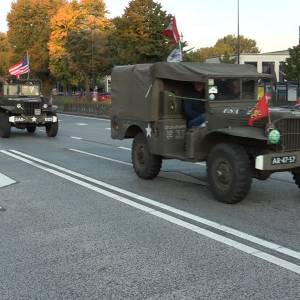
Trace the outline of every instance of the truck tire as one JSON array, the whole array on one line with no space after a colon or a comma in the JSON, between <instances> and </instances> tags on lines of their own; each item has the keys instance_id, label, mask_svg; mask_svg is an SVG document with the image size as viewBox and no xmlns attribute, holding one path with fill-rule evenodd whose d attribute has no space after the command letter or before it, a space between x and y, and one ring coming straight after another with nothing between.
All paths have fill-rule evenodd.
<instances>
[{"instance_id":1,"label":"truck tire","mask_svg":"<svg viewBox=\"0 0 300 300\"><path fill-rule=\"evenodd\" d=\"M209 153L207 161L207 167L209 186L212 193L217 200L224 203L231 204L237 203L244 199L248 193L250 189L252 181L252 172L250 160L244 148L241 145L222 143L215 146Z\"/></svg>"},{"instance_id":2,"label":"truck tire","mask_svg":"<svg viewBox=\"0 0 300 300\"><path fill-rule=\"evenodd\" d=\"M133 167L135 172L140 178L147 179L152 179L156 177L159 173L161 168L162 160L161 156L151 154L150 152L149 145L145 136L143 133L138 133L135 137L132 146L132 159Z\"/></svg>"},{"instance_id":3,"label":"truck tire","mask_svg":"<svg viewBox=\"0 0 300 300\"><path fill-rule=\"evenodd\" d=\"M295 170L297 171L292 171L294 182L295 180L295 184L299 187L297 188L300 188L300 169Z\"/></svg>"},{"instance_id":4,"label":"truck tire","mask_svg":"<svg viewBox=\"0 0 300 300\"><path fill-rule=\"evenodd\" d=\"M36 125L27 125L26 128L28 133L33 134L36 130Z\"/></svg>"},{"instance_id":5,"label":"truck tire","mask_svg":"<svg viewBox=\"0 0 300 300\"><path fill-rule=\"evenodd\" d=\"M58 131L58 121L54 123L47 123L45 127L46 127L46 132L48 137L55 137L57 135ZM50 115L52 116L56 116L56 114L52 114L54 115Z\"/></svg>"},{"instance_id":6,"label":"truck tire","mask_svg":"<svg viewBox=\"0 0 300 300\"><path fill-rule=\"evenodd\" d=\"M5 138L9 138L11 133L11 125L9 121L9 116L3 113L0 113L0 137Z\"/></svg>"}]
</instances>

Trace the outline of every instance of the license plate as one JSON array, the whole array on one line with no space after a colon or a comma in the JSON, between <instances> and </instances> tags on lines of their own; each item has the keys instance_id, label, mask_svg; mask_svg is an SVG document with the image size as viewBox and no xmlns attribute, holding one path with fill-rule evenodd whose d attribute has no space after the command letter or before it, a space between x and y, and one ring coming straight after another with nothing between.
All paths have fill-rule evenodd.
<instances>
[{"instance_id":1,"label":"license plate","mask_svg":"<svg viewBox=\"0 0 300 300\"><path fill-rule=\"evenodd\" d=\"M291 164L296 163L296 156L294 155L291 155L287 156L280 156L272 157L271 162L272 160L272 165L278 165L287 164Z\"/></svg>"},{"instance_id":2,"label":"license plate","mask_svg":"<svg viewBox=\"0 0 300 300\"><path fill-rule=\"evenodd\" d=\"M39 116L41 115L41 109L34 109L34 115Z\"/></svg>"}]
</instances>

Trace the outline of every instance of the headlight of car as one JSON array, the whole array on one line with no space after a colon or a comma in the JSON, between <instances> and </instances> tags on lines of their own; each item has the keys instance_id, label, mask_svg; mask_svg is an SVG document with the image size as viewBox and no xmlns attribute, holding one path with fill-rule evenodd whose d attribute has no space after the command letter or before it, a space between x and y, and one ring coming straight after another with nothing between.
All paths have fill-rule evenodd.
<instances>
[{"instance_id":1,"label":"headlight of car","mask_svg":"<svg viewBox=\"0 0 300 300\"><path fill-rule=\"evenodd\" d=\"M280 130L275 129L271 129L268 133L268 142L271 144L279 144L281 136L281 135L279 131Z\"/></svg>"}]
</instances>

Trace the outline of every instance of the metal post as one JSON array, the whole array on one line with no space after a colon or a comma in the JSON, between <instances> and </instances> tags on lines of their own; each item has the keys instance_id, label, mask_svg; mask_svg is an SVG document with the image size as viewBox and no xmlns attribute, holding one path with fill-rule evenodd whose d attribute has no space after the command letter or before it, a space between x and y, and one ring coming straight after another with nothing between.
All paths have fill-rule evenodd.
<instances>
[{"instance_id":1,"label":"metal post","mask_svg":"<svg viewBox=\"0 0 300 300\"><path fill-rule=\"evenodd\" d=\"M237 31L238 29L237 36L237 63L240 64L240 40L239 25L239 0L237 0L237 7L238 11L237 16Z\"/></svg>"}]
</instances>

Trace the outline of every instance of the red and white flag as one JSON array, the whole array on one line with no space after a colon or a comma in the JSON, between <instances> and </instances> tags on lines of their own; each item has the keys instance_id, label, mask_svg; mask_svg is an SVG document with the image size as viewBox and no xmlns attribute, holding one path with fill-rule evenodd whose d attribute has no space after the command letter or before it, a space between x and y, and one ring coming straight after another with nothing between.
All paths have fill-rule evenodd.
<instances>
[{"instance_id":1,"label":"red and white flag","mask_svg":"<svg viewBox=\"0 0 300 300\"><path fill-rule=\"evenodd\" d=\"M9 71L10 75L18 76L16 77L19 78L20 76L20 75L28 73L30 70L29 66L29 62L28 55L24 57L23 60L22 60L10 68Z\"/></svg>"},{"instance_id":2,"label":"red and white flag","mask_svg":"<svg viewBox=\"0 0 300 300\"><path fill-rule=\"evenodd\" d=\"M178 44L176 43L180 42L180 36L177 28L176 21L175 17L171 19L171 21L168 26L163 32L164 35L170 38L173 43L174 44Z\"/></svg>"}]
</instances>

